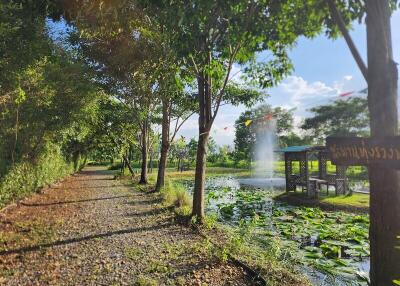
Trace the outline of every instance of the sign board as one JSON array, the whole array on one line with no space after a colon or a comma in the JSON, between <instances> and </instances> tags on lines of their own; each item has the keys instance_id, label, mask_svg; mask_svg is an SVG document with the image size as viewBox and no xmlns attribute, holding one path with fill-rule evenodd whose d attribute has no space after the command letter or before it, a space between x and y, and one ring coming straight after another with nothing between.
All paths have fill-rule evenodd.
<instances>
[{"instance_id":1,"label":"sign board","mask_svg":"<svg viewBox=\"0 0 400 286\"><path fill-rule=\"evenodd\" d=\"M345 137L327 137L327 149L332 163L336 165L352 166L369 165L380 165L391 168L400 169L400 136L393 136L395 137L377 138Z\"/></svg>"}]
</instances>

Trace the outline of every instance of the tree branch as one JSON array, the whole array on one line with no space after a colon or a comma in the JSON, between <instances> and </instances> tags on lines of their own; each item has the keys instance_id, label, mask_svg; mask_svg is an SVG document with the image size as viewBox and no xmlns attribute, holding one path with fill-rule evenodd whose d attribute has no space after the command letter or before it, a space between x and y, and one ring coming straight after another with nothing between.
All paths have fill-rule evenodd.
<instances>
[{"instance_id":1,"label":"tree branch","mask_svg":"<svg viewBox=\"0 0 400 286\"><path fill-rule=\"evenodd\" d=\"M171 138L170 142L174 142L173 141L175 138L178 132L183 125L192 115L196 113L195 111L193 112L183 119L179 125L178 124L178 118L177 121L177 125L175 127L175 131L174 129L173 136Z\"/></svg>"},{"instance_id":2,"label":"tree branch","mask_svg":"<svg viewBox=\"0 0 400 286\"><path fill-rule=\"evenodd\" d=\"M236 54L240 48L240 44L238 44L233 52L232 51L228 62L228 68L226 76L222 87L219 94L218 95L215 107L214 114L212 115L211 124L213 123L216 117L221 104L222 99L225 92L225 90L229 80L230 74Z\"/></svg>"},{"instance_id":3,"label":"tree branch","mask_svg":"<svg viewBox=\"0 0 400 286\"><path fill-rule=\"evenodd\" d=\"M362 58L359 53L351 37L345 24L342 16L337 8L336 4L335 4L334 0L326 0L333 18L346 41L347 44L360 70L368 84L368 69Z\"/></svg>"}]
</instances>

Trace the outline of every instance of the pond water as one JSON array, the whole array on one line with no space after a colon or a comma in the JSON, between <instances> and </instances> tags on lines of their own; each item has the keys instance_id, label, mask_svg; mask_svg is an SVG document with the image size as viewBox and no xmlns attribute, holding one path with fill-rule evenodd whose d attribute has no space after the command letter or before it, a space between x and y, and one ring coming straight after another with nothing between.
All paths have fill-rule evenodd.
<instances>
[{"instance_id":1,"label":"pond water","mask_svg":"<svg viewBox=\"0 0 400 286\"><path fill-rule=\"evenodd\" d=\"M248 186L253 182L232 177L219 177L207 179L206 186L207 213L215 213L223 224L234 226L245 223L254 223L257 234L257 241L253 242L259 246L271 239L279 239L285 247L300 257L298 268L307 275L314 285L367 285L369 266L369 246L368 235L369 219L367 215L363 215L340 212L325 212L317 208L297 207L273 200L274 196L284 191L281 185L277 180L271 187L266 187L256 180L254 185L263 187ZM193 181L183 181L181 182L191 193L193 185Z\"/></svg>"}]
</instances>

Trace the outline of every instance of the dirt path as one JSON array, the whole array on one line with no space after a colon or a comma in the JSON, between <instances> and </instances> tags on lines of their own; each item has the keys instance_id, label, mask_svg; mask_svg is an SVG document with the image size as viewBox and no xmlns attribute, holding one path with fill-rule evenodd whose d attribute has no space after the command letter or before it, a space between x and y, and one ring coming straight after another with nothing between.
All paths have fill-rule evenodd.
<instances>
[{"instance_id":1,"label":"dirt path","mask_svg":"<svg viewBox=\"0 0 400 286\"><path fill-rule=\"evenodd\" d=\"M41 194L36 194L16 206L11 207L0 213L0 285L251 285L243 270L227 263L221 263L215 256L213 247L189 229L174 223L173 214L161 206L159 198L136 190L126 182L114 180L112 174L100 167L89 167L80 173L69 178L57 186L47 190Z\"/></svg>"}]
</instances>

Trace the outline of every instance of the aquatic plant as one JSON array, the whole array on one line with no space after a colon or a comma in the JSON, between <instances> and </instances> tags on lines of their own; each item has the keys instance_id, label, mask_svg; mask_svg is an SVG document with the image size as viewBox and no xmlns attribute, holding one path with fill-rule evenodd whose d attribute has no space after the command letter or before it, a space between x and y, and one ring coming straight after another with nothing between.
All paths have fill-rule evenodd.
<instances>
[{"instance_id":1,"label":"aquatic plant","mask_svg":"<svg viewBox=\"0 0 400 286\"><path fill-rule=\"evenodd\" d=\"M226 179L208 181L207 189L208 211L217 212L220 220L231 225L235 225L245 233L251 228L252 238L248 242L263 249L277 259L298 263L335 277L348 281L358 281L362 284L366 281L364 272L359 269L359 264L369 257L369 244L368 237L369 219L367 215L354 214L342 212L325 212L318 208L302 207L296 207L271 200L276 193L271 190L264 190L253 188L236 188L234 184L227 183ZM244 241L238 240L235 244L240 245Z\"/></svg>"}]
</instances>

